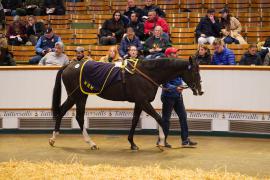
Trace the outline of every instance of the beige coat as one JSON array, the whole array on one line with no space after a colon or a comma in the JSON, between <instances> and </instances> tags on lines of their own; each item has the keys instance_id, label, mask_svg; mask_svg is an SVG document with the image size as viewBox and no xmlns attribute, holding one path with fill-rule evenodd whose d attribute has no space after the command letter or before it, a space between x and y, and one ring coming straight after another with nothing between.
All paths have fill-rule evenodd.
<instances>
[{"instance_id":1,"label":"beige coat","mask_svg":"<svg viewBox=\"0 0 270 180\"><path fill-rule=\"evenodd\" d=\"M247 43L244 39L240 33L241 33L242 27L240 22L235 17L231 17L230 22L230 29L226 28L221 30L224 36L224 38L229 35L232 37L237 39L240 43L241 44L247 44Z\"/></svg>"}]
</instances>

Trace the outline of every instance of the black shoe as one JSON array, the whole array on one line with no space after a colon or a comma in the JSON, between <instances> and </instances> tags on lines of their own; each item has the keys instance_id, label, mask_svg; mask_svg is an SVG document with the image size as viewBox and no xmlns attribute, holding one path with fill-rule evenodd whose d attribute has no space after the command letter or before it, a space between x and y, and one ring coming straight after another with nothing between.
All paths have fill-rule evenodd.
<instances>
[{"instance_id":1,"label":"black shoe","mask_svg":"<svg viewBox=\"0 0 270 180\"><path fill-rule=\"evenodd\" d=\"M195 142L194 142L189 139L188 139L182 142L182 144L183 147L192 147L197 145L199 143Z\"/></svg>"},{"instance_id":2,"label":"black shoe","mask_svg":"<svg viewBox=\"0 0 270 180\"><path fill-rule=\"evenodd\" d=\"M169 143L165 142L165 147L169 148L173 148L172 147ZM160 141L159 139L156 144L158 146Z\"/></svg>"}]
</instances>

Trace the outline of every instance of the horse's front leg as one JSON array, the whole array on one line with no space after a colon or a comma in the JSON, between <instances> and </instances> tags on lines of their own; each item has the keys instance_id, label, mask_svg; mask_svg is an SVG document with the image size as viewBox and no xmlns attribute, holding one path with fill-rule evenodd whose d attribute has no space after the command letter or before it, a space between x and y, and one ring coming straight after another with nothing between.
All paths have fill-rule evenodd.
<instances>
[{"instance_id":1,"label":"horse's front leg","mask_svg":"<svg viewBox=\"0 0 270 180\"><path fill-rule=\"evenodd\" d=\"M156 112L152 105L148 102L147 102L143 104L143 110L148 114L154 118L159 125L160 126L159 130L160 134L159 132L159 137L160 139L158 143L158 147L162 150L164 150L160 148L165 146L165 140L166 138L164 134L164 125L163 125L161 116Z\"/></svg>"},{"instance_id":2,"label":"horse's front leg","mask_svg":"<svg viewBox=\"0 0 270 180\"><path fill-rule=\"evenodd\" d=\"M142 110L141 104L137 103L135 103L134 114L133 113L132 125L129 133L128 140L129 141L131 146L131 150L137 150L139 149L137 145L135 144L133 139L136 127L138 123Z\"/></svg>"}]
</instances>

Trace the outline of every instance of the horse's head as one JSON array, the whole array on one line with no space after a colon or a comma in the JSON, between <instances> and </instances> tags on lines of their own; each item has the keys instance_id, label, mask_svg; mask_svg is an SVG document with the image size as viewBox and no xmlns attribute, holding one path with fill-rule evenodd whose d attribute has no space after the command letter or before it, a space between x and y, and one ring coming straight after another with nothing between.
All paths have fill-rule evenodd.
<instances>
[{"instance_id":1,"label":"horse's head","mask_svg":"<svg viewBox=\"0 0 270 180\"><path fill-rule=\"evenodd\" d=\"M201 85L201 79L199 67L198 63L192 58L190 56L189 61L189 63L188 70L184 73L182 77L184 81L193 92L194 95L203 95L204 92L203 91Z\"/></svg>"}]
</instances>

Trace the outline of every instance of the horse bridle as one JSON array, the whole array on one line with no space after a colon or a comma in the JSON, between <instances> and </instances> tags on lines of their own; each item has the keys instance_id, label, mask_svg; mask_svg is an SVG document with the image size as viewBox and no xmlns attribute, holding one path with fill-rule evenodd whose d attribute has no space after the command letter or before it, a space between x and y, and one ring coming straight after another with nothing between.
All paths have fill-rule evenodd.
<instances>
[{"instance_id":1,"label":"horse bridle","mask_svg":"<svg viewBox=\"0 0 270 180\"><path fill-rule=\"evenodd\" d=\"M160 88L165 91L171 91L167 88L166 88L159 84L150 77L143 72L135 66L129 61L126 62L133 68L133 70L146 79L151 82L156 86L159 88ZM184 85L180 87L184 88L183 89L191 88L187 85Z\"/></svg>"}]
</instances>

